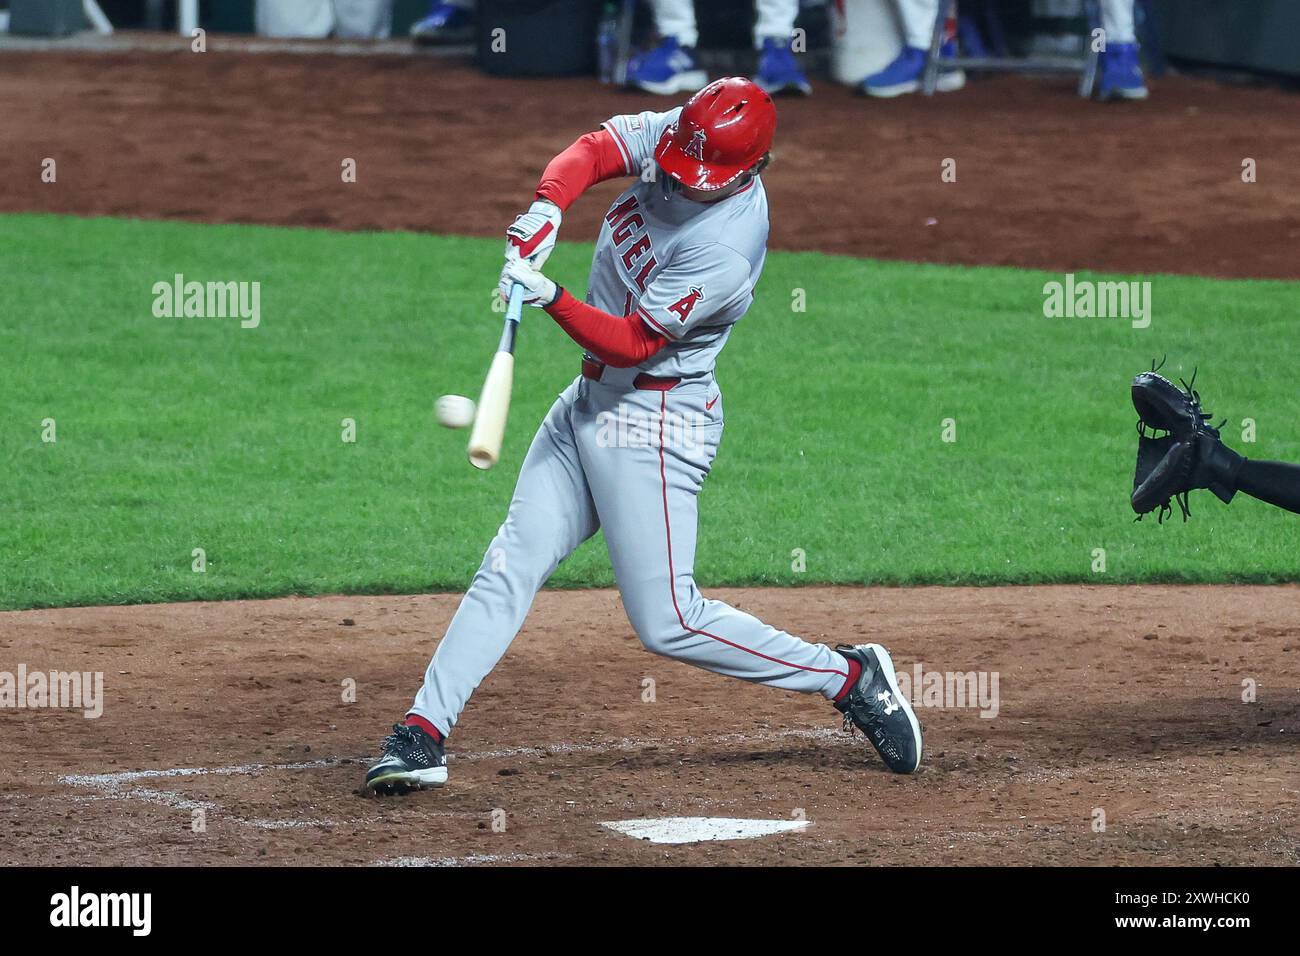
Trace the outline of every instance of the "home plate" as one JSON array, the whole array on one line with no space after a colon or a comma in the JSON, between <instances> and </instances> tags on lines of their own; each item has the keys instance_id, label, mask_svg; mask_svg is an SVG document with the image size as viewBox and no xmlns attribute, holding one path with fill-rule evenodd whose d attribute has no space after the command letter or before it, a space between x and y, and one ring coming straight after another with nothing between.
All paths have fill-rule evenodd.
<instances>
[{"instance_id":1,"label":"home plate","mask_svg":"<svg viewBox=\"0 0 1300 956\"><path fill-rule=\"evenodd\" d=\"M699 817L672 817L666 818L601 822L602 826L634 838L661 844L684 844L697 842L748 839L801 829L809 825L809 821Z\"/></svg>"}]
</instances>

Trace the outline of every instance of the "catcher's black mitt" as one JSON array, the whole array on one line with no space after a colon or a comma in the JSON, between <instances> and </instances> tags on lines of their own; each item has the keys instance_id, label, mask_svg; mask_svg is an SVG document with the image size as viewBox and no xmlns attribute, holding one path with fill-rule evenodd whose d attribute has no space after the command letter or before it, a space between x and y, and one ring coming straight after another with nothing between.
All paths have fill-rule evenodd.
<instances>
[{"instance_id":1,"label":"catcher's black mitt","mask_svg":"<svg viewBox=\"0 0 1300 956\"><path fill-rule=\"evenodd\" d=\"M1153 370L1137 375L1131 386L1132 401L1139 416L1137 427L1139 442L1131 504L1139 519L1157 510L1159 523L1172 511L1171 501L1177 501L1185 521L1190 515L1188 492L1206 487L1227 504L1236 493L1236 476L1245 460L1220 442L1220 431L1209 423L1210 414L1202 409L1199 393L1194 389L1195 377L1181 389L1159 374L1153 364Z\"/></svg>"}]
</instances>

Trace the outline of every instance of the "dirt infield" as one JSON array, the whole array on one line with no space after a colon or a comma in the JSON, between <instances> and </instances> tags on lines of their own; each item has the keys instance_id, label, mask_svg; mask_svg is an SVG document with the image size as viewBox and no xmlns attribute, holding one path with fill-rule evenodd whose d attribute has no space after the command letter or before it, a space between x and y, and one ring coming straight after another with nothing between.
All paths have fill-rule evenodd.
<instances>
[{"instance_id":1,"label":"dirt infield","mask_svg":"<svg viewBox=\"0 0 1300 956\"><path fill-rule=\"evenodd\" d=\"M546 159L610 114L673 103L602 88L587 80L507 80L487 78L463 62L422 58L223 54L216 40L210 54L8 54L0 57L0 98L5 104L4 144L0 148L0 211L37 211L494 235L522 208ZM1291 158L1300 153L1295 96L1278 90L1229 88L1181 77L1156 82L1150 102L1119 106L1078 101L1071 80L1006 76L979 80L957 94L878 103L822 81L812 99L781 101L776 163L766 178L772 203L772 247L938 262L1300 279L1300 173ZM565 236L590 239L614 185L605 185L597 200L578 204L566 222ZM41 160L58 160L58 183L40 182ZM343 158L358 160L358 182L341 184ZM957 182L939 181L944 158L957 160ZM1258 183L1242 183L1242 161L1258 163Z\"/></svg>"},{"instance_id":2,"label":"dirt infield","mask_svg":"<svg viewBox=\"0 0 1300 956\"><path fill-rule=\"evenodd\" d=\"M977 706L921 707L929 756L915 777L890 775L824 702L721 678L642 651L611 592L544 592L512 650L475 696L453 738L451 782L445 790L401 798L365 798L356 793L366 758L415 692L429 651L456 607L456 596L352 597L0 613L0 665L104 671L104 716L89 721L76 712L24 710L0 713L0 860L9 863L431 863L678 864L750 863L979 864L1080 863L1293 864L1300 862L1299 588L1036 587L1032 588L723 590L717 594L816 640L887 641L903 670L997 672L997 716L983 717ZM792 819L802 814L812 825L793 833L753 840L674 846L644 844L600 827L602 821L682 815ZM1257 682L1257 703L1241 700L1246 679ZM356 681L356 703L341 700L348 679ZM191 830L196 809L205 814L206 832ZM656 701L643 701L646 678L653 679Z\"/></svg>"}]
</instances>

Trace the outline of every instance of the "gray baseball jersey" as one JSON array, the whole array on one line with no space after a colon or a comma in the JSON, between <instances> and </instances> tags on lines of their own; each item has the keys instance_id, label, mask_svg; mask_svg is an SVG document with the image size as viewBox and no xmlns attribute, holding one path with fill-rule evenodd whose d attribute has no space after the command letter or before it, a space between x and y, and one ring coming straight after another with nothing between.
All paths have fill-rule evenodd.
<instances>
[{"instance_id":1,"label":"gray baseball jersey","mask_svg":"<svg viewBox=\"0 0 1300 956\"><path fill-rule=\"evenodd\" d=\"M697 203L678 195L665 196L662 182L639 181L614 201L601 228L589 282L588 302L614 315L635 315L671 341L638 369L604 369L598 380L579 376L560 394L538 431L522 465L509 509L427 670L411 710L448 734L474 690L500 659L523 624L537 590L573 550L602 528L623 603L635 632L650 651L733 677L832 698L843 688L850 669L844 657L822 644L811 644L724 603L704 597L694 583L698 493L710 469L723 432L723 408L713 365L734 324L748 310L764 259L768 229L766 196L759 180L717 203ZM606 125L622 149L629 176L653 166L653 147L679 111L614 117ZM662 381L636 388L637 371L681 381L670 388Z\"/></svg>"},{"instance_id":2,"label":"gray baseball jersey","mask_svg":"<svg viewBox=\"0 0 1300 956\"><path fill-rule=\"evenodd\" d=\"M663 113L648 112L614 117L603 124L620 148L629 175L638 177L637 182L618 197L607 212L598 237L592 263L587 302L605 311L619 316L634 314L671 343L638 368L654 375L688 378L709 374L733 326L748 310L765 259L769 211L761 177L721 203L697 203L666 191L654 161L654 150L663 131L677 120L680 108Z\"/></svg>"}]
</instances>

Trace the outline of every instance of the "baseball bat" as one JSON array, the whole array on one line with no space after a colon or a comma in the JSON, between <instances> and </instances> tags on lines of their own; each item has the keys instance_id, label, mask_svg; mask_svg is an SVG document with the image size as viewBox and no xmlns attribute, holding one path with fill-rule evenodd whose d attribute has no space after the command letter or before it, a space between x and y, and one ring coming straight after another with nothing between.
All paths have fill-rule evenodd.
<instances>
[{"instance_id":1,"label":"baseball bat","mask_svg":"<svg viewBox=\"0 0 1300 956\"><path fill-rule=\"evenodd\" d=\"M467 450L469 461L479 470L487 470L499 461L512 390L515 342L522 313L524 286L519 283L513 283L511 290L500 343L490 365L480 396Z\"/></svg>"}]
</instances>

